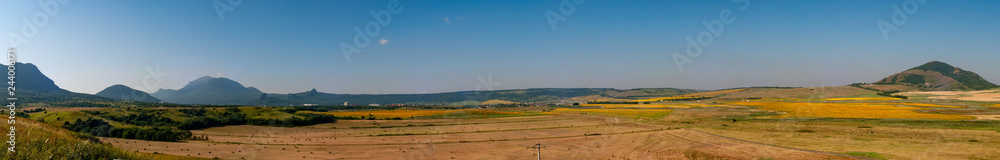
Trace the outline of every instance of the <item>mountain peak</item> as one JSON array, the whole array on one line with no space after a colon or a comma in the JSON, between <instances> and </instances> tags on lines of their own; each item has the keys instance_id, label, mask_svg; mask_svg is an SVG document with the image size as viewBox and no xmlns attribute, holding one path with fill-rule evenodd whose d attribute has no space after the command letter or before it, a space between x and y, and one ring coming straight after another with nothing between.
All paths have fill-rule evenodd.
<instances>
[{"instance_id":1,"label":"mountain peak","mask_svg":"<svg viewBox=\"0 0 1000 160\"><path fill-rule=\"evenodd\" d=\"M112 88L119 89L117 88L122 88L133 89L122 84L114 84L116 85L109 86L108 89Z\"/></svg>"},{"instance_id":2,"label":"mountain peak","mask_svg":"<svg viewBox=\"0 0 1000 160\"><path fill-rule=\"evenodd\" d=\"M937 61L932 61L927 63L887 77L875 83L878 84L888 84L909 85L918 86L926 90L981 90L995 88L1000 86L987 81L974 72L966 71L943 62Z\"/></svg>"},{"instance_id":3,"label":"mountain peak","mask_svg":"<svg viewBox=\"0 0 1000 160\"><path fill-rule=\"evenodd\" d=\"M151 102L160 102L160 100L152 96L145 92L133 89L124 85L118 84L110 86L99 92L95 95L104 97L125 100L138 101Z\"/></svg>"},{"instance_id":4,"label":"mountain peak","mask_svg":"<svg viewBox=\"0 0 1000 160\"><path fill-rule=\"evenodd\" d=\"M162 90L155 93L153 95L165 101L173 103L204 104L238 104L257 99L263 93L257 89L252 87L246 87L239 83L230 79L222 77L215 78L208 76L204 76L190 82L179 90Z\"/></svg>"},{"instance_id":5,"label":"mountain peak","mask_svg":"<svg viewBox=\"0 0 1000 160\"><path fill-rule=\"evenodd\" d=\"M915 70L934 71L944 73L953 73L961 70L957 67L955 67L946 63L938 61L932 61L925 64L909 69L910 70Z\"/></svg>"},{"instance_id":6,"label":"mountain peak","mask_svg":"<svg viewBox=\"0 0 1000 160\"><path fill-rule=\"evenodd\" d=\"M56 91L59 92L67 92L60 88L49 78L42 73L39 68L31 63L25 63L17 62L15 65L17 72L17 76L18 80L16 84L18 91L25 90L23 91L46 92ZM2 67L6 68L7 64Z\"/></svg>"}]
</instances>

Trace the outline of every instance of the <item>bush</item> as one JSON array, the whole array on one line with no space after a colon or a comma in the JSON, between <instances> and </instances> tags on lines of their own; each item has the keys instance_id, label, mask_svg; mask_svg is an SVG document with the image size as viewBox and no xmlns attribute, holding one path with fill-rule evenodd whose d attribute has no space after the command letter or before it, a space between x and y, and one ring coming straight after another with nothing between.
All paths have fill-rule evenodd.
<instances>
[{"instance_id":1,"label":"bush","mask_svg":"<svg viewBox=\"0 0 1000 160\"><path fill-rule=\"evenodd\" d=\"M123 128L116 128L105 121L100 119L88 119L86 120L81 120L77 119L74 123L70 123L66 122L64 127L70 130L95 136L120 138L146 140L157 141L174 141L191 137L191 132L187 131L177 131L173 129L160 127L144 128L135 127Z\"/></svg>"}]
</instances>

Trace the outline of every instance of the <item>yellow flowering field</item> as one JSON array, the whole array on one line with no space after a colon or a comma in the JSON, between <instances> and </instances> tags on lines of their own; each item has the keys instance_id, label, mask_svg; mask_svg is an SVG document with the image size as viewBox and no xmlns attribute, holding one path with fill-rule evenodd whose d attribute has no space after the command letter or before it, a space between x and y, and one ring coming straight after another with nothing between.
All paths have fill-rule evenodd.
<instances>
[{"instance_id":1,"label":"yellow flowering field","mask_svg":"<svg viewBox=\"0 0 1000 160\"><path fill-rule=\"evenodd\" d=\"M487 110L473 109L462 109L460 110L383 110L361 111L344 111L326 112L322 112L322 114L327 114L336 116L341 117L359 117L363 116L367 117L374 116L377 118L397 118L395 117L403 118L416 117L427 116L442 115L457 112L464 112L468 114L479 115L502 115L521 114L516 112L491 111Z\"/></svg>"},{"instance_id":2,"label":"yellow flowering field","mask_svg":"<svg viewBox=\"0 0 1000 160\"><path fill-rule=\"evenodd\" d=\"M956 120L975 119L974 117L961 115L954 115L927 113L915 112L917 110L926 108L914 107L903 107L891 105L879 104L849 103L816 103L794 102L734 102L733 105L760 106L759 110L767 110L785 112L785 114L776 117L776 118L795 117L821 117L844 118L885 118L889 119L893 118L904 119L929 119Z\"/></svg>"},{"instance_id":3,"label":"yellow flowering field","mask_svg":"<svg viewBox=\"0 0 1000 160\"><path fill-rule=\"evenodd\" d=\"M834 101L838 101L857 100L899 100L899 98L889 97L863 97L859 98L827 98L823 100Z\"/></svg>"},{"instance_id":4,"label":"yellow flowering field","mask_svg":"<svg viewBox=\"0 0 1000 160\"><path fill-rule=\"evenodd\" d=\"M883 103L881 104L896 105L903 105L921 107L932 107L949 108L964 108L966 107L958 106L942 105L934 104L916 103Z\"/></svg>"},{"instance_id":5,"label":"yellow flowering field","mask_svg":"<svg viewBox=\"0 0 1000 160\"><path fill-rule=\"evenodd\" d=\"M990 105L993 107L1000 107L1000 104L993 104L995 105Z\"/></svg>"},{"instance_id":6,"label":"yellow flowering field","mask_svg":"<svg viewBox=\"0 0 1000 160\"><path fill-rule=\"evenodd\" d=\"M648 118L661 118L667 116L673 110L665 109L573 109L560 108L553 110L553 112L570 113L582 113L591 114L612 116L625 117Z\"/></svg>"}]
</instances>

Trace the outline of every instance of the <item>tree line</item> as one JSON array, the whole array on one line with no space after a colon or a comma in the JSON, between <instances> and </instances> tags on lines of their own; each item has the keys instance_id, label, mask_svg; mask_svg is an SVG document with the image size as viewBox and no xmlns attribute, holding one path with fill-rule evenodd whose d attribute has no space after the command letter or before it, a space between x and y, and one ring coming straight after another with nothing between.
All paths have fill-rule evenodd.
<instances>
[{"instance_id":1,"label":"tree line","mask_svg":"<svg viewBox=\"0 0 1000 160\"><path fill-rule=\"evenodd\" d=\"M167 127L151 127L147 128L143 127L130 127L120 128L112 126L106 120L89 118L85 120L77 119L74 123L64 122L64 127L72 131L88 134L95 136L120 138L159 141L176 141L191 137L192 135L191 131L177 130Z\"/></svg>"}]
</instances>

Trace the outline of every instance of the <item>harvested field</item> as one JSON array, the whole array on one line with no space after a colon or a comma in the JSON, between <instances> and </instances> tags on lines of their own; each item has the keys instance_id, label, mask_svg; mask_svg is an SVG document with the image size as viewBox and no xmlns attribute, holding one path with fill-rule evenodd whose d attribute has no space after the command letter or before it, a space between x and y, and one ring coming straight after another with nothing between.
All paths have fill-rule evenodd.
<instances>
[{"instance_id":1,"label":"harvested field","mask_svg":"<svg viewBox=\"0 0 1000 160\"><path fill-rule=\"evenodd\" d=\"M535 151L527 147L540 143L545 146L542 156L575 159L700 159L708 158L741 159L773 158L778 159L850 159L837 155L763 145L715 136L691 130L652 125L630 123L613 117L582 115L553 115L549 116L513 117L468 120L464 122L454 122L430 120L402 120L392 123L381 122L394 125L408 123L436 124L432 126L416 126L392 128L365 128L323 129L329 126L342 124L324 124L307 127L290 128L251 126L229 126L196 131L196 134L208 135L208 141L156 142L109 138L101 138L117 147L133 151L210 158L233 159L442 159L527 159L535 157ZM345 121L344 126L363 126L371 121ZM367 136L380 133L391 133L400 135ZM419 135L405 135L411 133Z\"/></svg>"},{"instance_id":2,"label":"harvested field","mask_svg":"<svg viewBox=\"0 0 1000 160\"><path fill-rule=\"evenodd\" d=\"M972 101L995 102L1000 102L1000 89L996 89L992 90L970 91L936 91L914 92L905 92L894 94L899 95L914 97L925 97L928 99L944 99L965 100Z\"/></svg>"}]
</instances>

